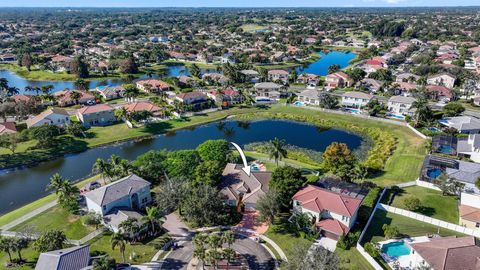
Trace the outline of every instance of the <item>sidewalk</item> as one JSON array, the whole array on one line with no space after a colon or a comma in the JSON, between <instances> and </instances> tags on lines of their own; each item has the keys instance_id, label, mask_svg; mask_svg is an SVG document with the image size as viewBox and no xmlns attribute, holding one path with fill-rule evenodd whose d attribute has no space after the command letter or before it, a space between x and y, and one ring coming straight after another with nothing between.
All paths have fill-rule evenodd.
<instances>
[{"instance_id":1,"label":"sidewalk","mask_svg":"<svg viewBox=\"0 0 480 270\"><path fill-rule=\"evenodd\" d=\"M38 215L57 205L57 200L50 202L41 206L30 212L24 215L1 227L0 226L0 230L5 231L9 230L14 227Z\"/></svg>"}]
</instances>

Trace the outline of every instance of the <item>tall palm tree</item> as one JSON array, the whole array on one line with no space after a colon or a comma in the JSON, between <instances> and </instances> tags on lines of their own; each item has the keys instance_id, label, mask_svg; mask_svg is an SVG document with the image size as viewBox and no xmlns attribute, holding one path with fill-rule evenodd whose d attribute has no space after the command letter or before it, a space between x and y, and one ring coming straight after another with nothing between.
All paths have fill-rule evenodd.
<instances>
[{"instance_id":1,"label":"tall palm tree","mask_svg":"<svg viewBox=\"0 0 480 270\"><path fill-rule=\"evenodd\" d=\"M136 97L140 94L139 89L137 88L133 85L130 84L123 87L125 88L124 92L124 97L130 100L130 99L134 99Z\"/></svg>"},{"instance_id":2,"label":"tall palm tree","mask_svg":"<svg viewBox=\"0 0 480 270\"><path fill-rule=\"evenodd\" d=\"M202 265L202 269L204 269L204 263L206 259L207 256L206 251L207 251L205 243L207 239L207 235L201 233L196 235L193 238L193 244L194 248L193 253L193 257L197 258L201 263Z\"/></svg>"},{"instance_id":3,"label":"tall palm tree","mask_svg":"<svg viewBox=\"0 0 480 270\"><path fill-rule=\"evenodd\" d=\"M128 118L129 113L128 111L125 107L121 107L121 108L116 109L114 113L117 119L122 120L128 120L129 116Z\"/></svg>"},{"instance_id":4,"label":"tall palm tree","mask_svg":"<svg viewBox=\"0 0 480 270\"><path fill-rule=\"evenodd\" d=\"M12 262L12 255L11 255L13 244L12 238L8 237L4 237L0 236L0 251L2 251L8 254L9 258L9 261Z\"/></svg>"},{"instance_id":5,"label":"tall palm tree","mask_svg":"<svg viewBox=\"0 0 480 270\"><path fill-rule=\"evenodd\" d=\"M93 172L101 174L104 181L104 184L106 184L106 179L107 179L111 180L112 174L112 169L110 163L104 161L103 159L99 158L95 161L95 162L93 166Z\"/></svg>"},{"instance_id":6,"label":"tall palm tree","mask_svg":"<svg viewBox=\"0 0 480 270\"><path fill-rule=\"evenodd\" d=\"M415 101L412 105L412 107L416 109L415 113L414 114L415 126L418 126L420 122L421 123L426 123L430 121L432 117L432 113L431 110L428 105L428 101L427 100L422 98Z\"/></svg>"},{"instance_id":7,"label":"tall palm tree","mask_svg":"<svg viewBox=\"0 0 480 270\"><path fill-rule=\"evenodd\" d=\"M12 96L18 94L19 94L19 89L16 87L8 87L7 90L7 94L8 96Z\"/></svg>"},{"instance_id":8,"label":"tall palm tree","mask_svg":"<svg viewBox=\"0 0 480 270\"><path fill-rule=\"evenodd\" d=\"M47 190L54 190L57 195L61 190L63 186L63 182L64 180L60 175L59 173L55 173L50 179L50 182L47 187Z\"/></svg>"},{"instance_id":9,"label":"tall palm tree","mask_svg":"<svg viewBox=\"0 0 480 270\"><path fill-rule=\"evenodd\" d=\"M152 232L153 236L155 233L155 227L160 224L159 223L159 222L162 223L164 222L160 219L160 212L158 208L154 206L150 207L146 207L146 215L142 217L142 221L143 220L150 223L150 225Z\"/></svg>"},{"instance_id":10,"label":"tall palm tree","mask_svg":"<svg viewBox=\"0 0 480 270\"><path fill-rule=\"evenodd\" d=\"M270 141L269 153L269 157L270 159L274 158L277 168L278 166L278 162L287 156L287 150L284 148L286 144L285 140L279 140L279 139L275 137L274 140Z\"/></svg>"},{"instance_id":11,"label":"tall palm tree","mask_svg":"<svg viewBox=\"0 0 480 270\"><path fill-rule=\"evenodd\" d=\"M110 242L111 244L112 250L115 250L116 247L118 247L121 254L122 254L122 259L124 264L126 262L125 257L125 253L127 242L127 241L124 235L120 233L114 233L111 238Z\"/></svg>"},{"instance_id":12,"label":"tall palm tree","mask_svg":"<svg viewBox=\"0 0 480 270\"><path fill-rule=\"evenodd\" d=\"M52 90L53 90L54 86L52 85L44 85L46 86L42 86L41 89L41 90L44 95L49 95Z\"/></svg>"}]
</instances>

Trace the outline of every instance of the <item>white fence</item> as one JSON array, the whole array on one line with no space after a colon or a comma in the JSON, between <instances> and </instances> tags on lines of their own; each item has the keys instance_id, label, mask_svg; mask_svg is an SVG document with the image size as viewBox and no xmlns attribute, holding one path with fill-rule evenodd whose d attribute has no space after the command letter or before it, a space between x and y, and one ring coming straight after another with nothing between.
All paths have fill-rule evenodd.
<instances>
[{"instance_id":1,"label":"white fence","mask_svg":"<svg viewBox=\"0 0 480 270\"><path fill-rule=\"evenodd\" d=\"M432 183L431 183L417 179L416 181L416 185L426 188L432 189L434 190L441 191L441 189Z\"/></svg>"},{"instance_id":2,"label":"white fence","mask_svg":"<svg viewBox=\"0 0 480 270\"><path fill-rule=\"evenodd\" d=\"M397 214L417 220L423 222L440 227L446 229L469 235L477 237L480 237L480 230L476 230L468 228L455 224L436 219L410 211L404 209L398 208L383 204L380 204L376 206L382 210Z\"/></svg>"},{"instance_id":3,"label":"white fence","mask_svg":"<svg viewBox=\"0 0 480 270\"><path fill-rule=\"evenodd\" d=\"M383 267L378 264L378 262L365 251L363 247L360 243L362 240L373 218L378 206L380 203L383 196L387 189L383 189L382 192L379 197L377 203L374 208L368 220L366 225L363 230L360 236L356 246L357 249L360 253L371 265L375 270L383 270Z\"/></svg>"}]
</instances>

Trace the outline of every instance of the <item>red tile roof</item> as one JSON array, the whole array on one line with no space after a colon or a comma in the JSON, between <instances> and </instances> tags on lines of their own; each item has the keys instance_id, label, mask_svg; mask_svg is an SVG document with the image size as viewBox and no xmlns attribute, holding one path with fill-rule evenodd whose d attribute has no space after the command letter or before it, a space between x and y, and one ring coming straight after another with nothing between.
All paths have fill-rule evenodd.
<instances>
[{"instance_id":1,"label":"red tile roof","mask_svg":"<svg viewBox=\"0 0 480 270\"><path fill-rule=\"evenodd\" d=\"M157 89L168 89L169 87L170 86L166 83L160 80L156 80L152 79L153 80L143 80L137 81L137 84L144 86L146 85L150 85L152 88Z\"/></svg>"},{"instance_id":2,"label":"red tile roof","mask_svg":"<svg viewBox=\"0 0 480 270\"><path fill-rule=\"evenodd\" d=\"M149 102L133 102L135 103L130 103L124 106L124 108L128 111L132 112L137 111L143 111L156 112L161 110L160 107L157 106Z\"/></svg>"},{"instance_id":3,"label":"red tile roof","mask_svg":"<svg viewBox=\"0 0 480 270\"><path fill-rule=\"evenodd\" d=\"M445 97L452 98L452 94L450 89L444 86L432 85L427 85L426 88L427 91L430 92L437 92L439 96L443 96Z\"/></svg>"},{"instance_id":4,"label":"red tile roof","mask_svg":"<svg viewBox=\"0 0 480 270\"><path fill-rule=\"evenodd\" d=\"M22 101L27 102L31 100L32 98L32 96L31 95L17 94L19 95L14 95L9 98L11 101L16 102Z\"/></svg>"},{"instance_id":5,"label":"red tile roof","mask_svg":"<svg viewBox=\"0 0 480 270\"><path fill-rule=\"evenodd\" d=\"M77 110L77 113L82 114L88 114L101 112L106 111L110 111L114 109L110 106L106 104L96 104L98 105L90 106L86 106Z\"/></svg>"},{"instance_id":6,"label":"red tile roof","mask_svg":"<svg viewBox=\"0 0 480 270\"><path fill-rule=\"evenodd\" d=\"M349 228L339 221L334 219L325 219L318 221L315 225L326 231L333 233L337 235L344 235L348 233L349 232Z\"/></svg>"},{"instance_id":7,"label":"red tile roof","mask_svg":"<svg viewBox=\"0 0 480 270\"><path fill-rule=\"evenodd\" d=\"M354 198L340 194L312 185L308 185L303 188L294 195L293 199L300 202L302 207L304 208L318 213L327 210L345 216L352 217L356 212L360 206L362 199Z\"/></svg>"},{"instance_id":8,"label":"red tile roof","mask_svg":"<svg viewBox=\"0 0 480 270\"><path fill-rule=\"evenodd\" d=\"M14 122L3 122L5 123L0 123L0 133L1 135L5 134L16 133L17 131L16 126Z\"/></svg>"}]
</instances>

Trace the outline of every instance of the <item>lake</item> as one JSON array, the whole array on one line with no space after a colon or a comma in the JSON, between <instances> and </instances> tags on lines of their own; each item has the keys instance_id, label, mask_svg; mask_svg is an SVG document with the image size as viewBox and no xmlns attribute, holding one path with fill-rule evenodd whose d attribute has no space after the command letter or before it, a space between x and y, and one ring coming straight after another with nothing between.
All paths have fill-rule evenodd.
<instances>
[{"instance_id":1,"label":"lake","mask_svg":"<svg viewBox=\"0 0 480 270\"><path fill-rule=\"evenodd\" d=\"M55 92L67 89L75 89L74 81L43 81L29 80L22 77L9 70L2 70L0 65L0 78L6 78L8 81L10 86L14 86L18 88L20 93L33 94L35 93L33 92L26 93L24 90L26 86L36 87L40 87L48 85L53 85L53 89L52 92ZM151 78L155 78L174 77L182 75L190 75L188 68L183 65L169 65L165 73L160 75L156 74L152 74ZM112 78L114 79L100 80L93 80L89 81L89 89L93 89L99 86L114 85L118 85L123 84L128 82L121 78ZM209 73L216 72L215 69L200 69L202 75L204 73ZM150 78L146 75L144 75L139 77L139 79L146 79Z\"/></svg>"},{"instance_id":2,"label":"lake","mask_svg":"<svg viewBox=\"0 0 480 270\"><path fill-rule=\"evenodd\" d=\"M296 68L298 74L309 73L317 75L324 76L328 74L328 68L332 65L336 64L340 66L340 68L344 68L348 66L350 61L356 58L356 54L351 52L337 51L331 51L327 53L321 52L317 53L321 58L314 63L310 64L306 67L300 67Z\"/></svg>"},{"instance_id":3,"label":"lake","mask_svg":"<svg viewBox=\"0 0 480 270\"><path fill-rule=\"evenodd\" d=\"M200 144L209 139L224 139L235 142L242 146L248 143L271 140L275 138L285 139L288 144L323 152L327 146L334 142L346 143L351 150L359 149L363 141L363 137L357 134L338 129L321 129L315 126L298 122L279 120L263 120L251 122L247 128L234 121L226 121L225 127L230 128L234 131L227 133L219 129L216 122L192 128L179 130L173 133L158 135L153 138L139 141L131 141L88 150L81 153L68 155L54 160L41 163L33 167L0 171L0 215L47 195L45 188L53 174L58 172L64 177L70 179L78 179L86 177L91 174L93 164L97 158L107 159L113 154L131 160L148 151L154 149L159 150L163 149L172 150L196 148Z\"/></svg>"}]
</instances>

